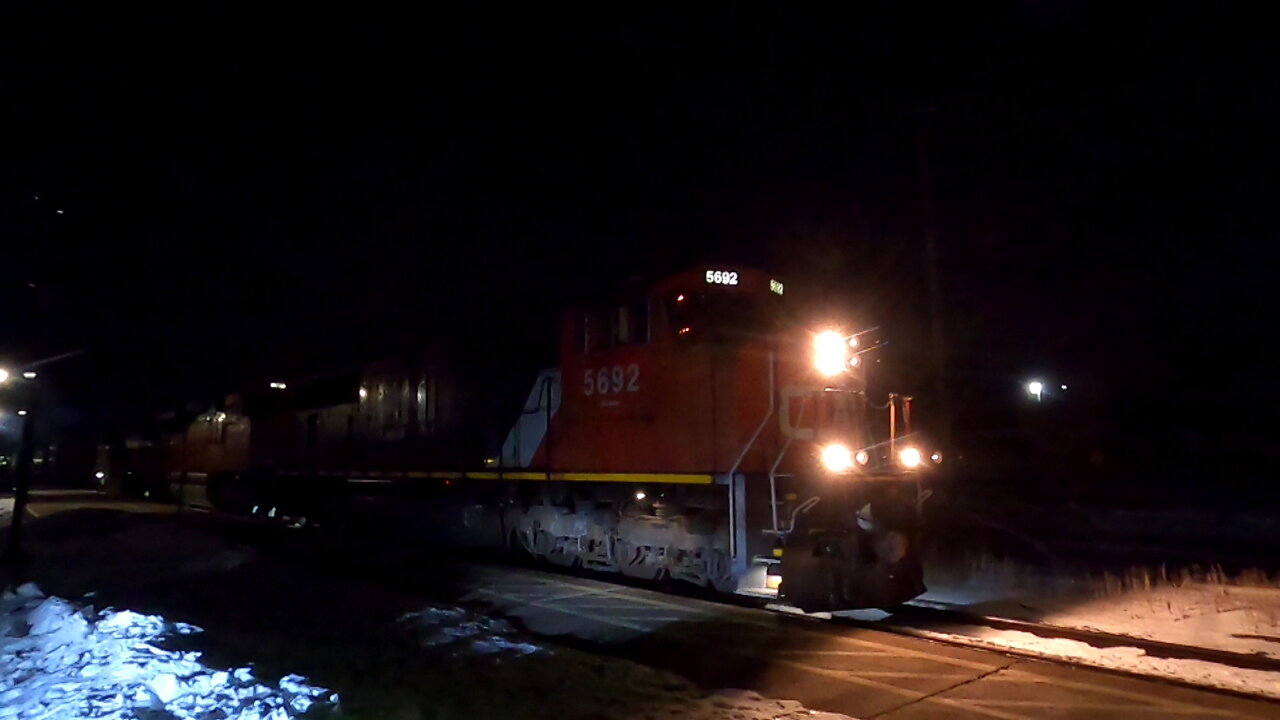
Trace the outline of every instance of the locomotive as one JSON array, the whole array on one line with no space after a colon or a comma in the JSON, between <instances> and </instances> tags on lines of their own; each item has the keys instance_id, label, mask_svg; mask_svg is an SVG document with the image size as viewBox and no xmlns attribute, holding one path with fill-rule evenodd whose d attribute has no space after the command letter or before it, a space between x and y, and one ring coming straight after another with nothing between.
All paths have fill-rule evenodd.
<instances>
[{"instance_id":1,"label":"locomotive","mask_svg":"<svg viewBox=\"0 0 1280 720\"><path fill-rule=\"evenodd\" d=\"M628 286L565 309L560 320L556 366L526 371L524 398L495 398L493 373L440 344L300 381L288 378L235 396L162 441L167 480L204 487L211 504L223 511L342 523L362 517L448 543L521 552L544 562L652 580L675 579L729 593L775 598L808 611L894 606L924 592L918 535L928 473L942 455L927 450L911 427L911 397L891 395L880 404L868 398L864 358L878 346L869 330L805 327L793 321L783 281L757 269L702 265L648 284Z\"/></svg>"}]
</instances>

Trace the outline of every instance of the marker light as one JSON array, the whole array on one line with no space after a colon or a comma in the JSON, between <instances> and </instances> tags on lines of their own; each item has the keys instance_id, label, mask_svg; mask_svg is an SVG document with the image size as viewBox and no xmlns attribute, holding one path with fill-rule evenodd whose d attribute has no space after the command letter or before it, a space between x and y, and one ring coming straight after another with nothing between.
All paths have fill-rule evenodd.
<instances>
[{"instance_id":1,"label":"marker light","mask_svg":"<svg viewBox=\"0 0 1280 720\"><path fill-rule=\"evenodd\" d=\"M26 416L29 412L25 410L18 410L16 414L19 416Z\"/></svg>"},{"instance_id":2,"label":"marker light","mask_svg":"<svg viewBox=\"0 0 1280 720\"><path fill-rule=\"evenodd\" d=\"M646 499L646 493L643 491L637 491L635 494L635 499L639 501Z\"/></svg>"},{"instance_id":3,"label":"marker light","mask_svg":"<svg viewBox=\"0 0 1280 720\"><path fill-rule=\"evenodd\" d=\"M848 360L848 347L841 335L834 331L825 331L815 336L814 346L815 350L815 365L819 372L826 376L832 376L845 371Z\"/></svg>"},{"instance_id":4,"label":"marker light","mask_svg":"<svg viewBox=\"0 0 1280 720\"><path fill-rule=\"evenodd\" d=\"M854 462L854 456L846 446L837 443L833 443L822 448L821 453L821 460L826 469L832 472L845 472L851 469Z\"/></svg>"},{"instance_id":5,"label":"marker light","mask_svg":"<svg viewBox=\"0 0 1280 720\"><path fill-rule=\"evenodd\" d=\"M851 336L848 341L850 348L857 348L859 343L857 336Z\"/></svg>"},{"instance_id":6,"label":"marker light","mask_svg":"<svg viewBox=\"0 0 1280 720\"><path fill-rule=\"evenodd\" d=\"M852 356L849 361L849 367L857 367L860 363L860 359L856 356Z\"/></svg>"},{"instance_id":7,"label":"marker light","mask_svg":"<svg viewBox=\"0 0 1280 720\"><path fill-rule=\"evenodd\" d=\"M30 380L30 379L34 379L37 377L37 373L33 371L27 371L23 373L23 378ZM1065 390L1065 385L1064 388Z\"/></svg>"},{"instance_id":8,"label":"marker light","mask_svg":"<svg viewBox=\"0 0 1280 720\"><path fill-rule=\"evenodd\" d=\"M936 464L940 464L943 459L943 454L939 451L934 451L930 457L931 461Z\"/></svg>"},{"instance_id":9,"label":"marker light","mask_svg":"<svg viewBox=\"0 0 1280 720\"><path fill-rule=\"evenodd\" d=\"M921 464L922 460L921 454L919 450L913 447L907 447L899 452L899 460L902 465L908 469L912 469L917 467Z\"/></svg>"},{"instance_id":10,"label":"marker light","mask_svg":"<svg viewBox=\"0 0 1280 720\"><path fill-rule=\"evenodd\" d=\"M268 386L272 389L282 390L287 388L286 383L280 382L270 382Z\"/></svg>"},{"instance_id":11,"label":"marker light","mask_svg":"<svg viewBox=\"0 0 1280 720\"><path fill-rule=\"evenodd\" d=\"M868 464L869 460L869 455L866 450L860 450L855 454L854 458L857 463L864 466Z\"/></svg>"}]
</instances>

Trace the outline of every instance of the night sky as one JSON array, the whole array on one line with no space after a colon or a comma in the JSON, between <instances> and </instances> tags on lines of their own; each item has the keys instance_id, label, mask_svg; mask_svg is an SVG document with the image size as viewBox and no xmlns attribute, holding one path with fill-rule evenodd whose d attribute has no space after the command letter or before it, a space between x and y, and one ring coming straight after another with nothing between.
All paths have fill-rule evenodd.
<instances>
[{"instance_id":1,"label":"night sky","mask_svg":"<svg viewBox=\"0 0 1280 720\"><path fill-rule=\"evenodd\" d=\"M1244 414L1277 400L1266 343L1276 308L1270 274L1279 126L1273 32L1260 18L1214 6L1179 11L1164 3L1118 13L1114 3L1023 2L991 4L873 4L839 15L772 9L552 15L547 12L332 16L313 9L284 18L175 7L167 16L25 16L8 23L3 77L4 160L0 167L0 358L11 366L71 349L90 351L47 371L67 416L119 420L280 374L309 372L437 332L482 327L508 338L538 337L561 304L619 279L712 261L755 264L785 274L798 299L882 325L893 343L884 358L907 388L927 397L934 387L929 340L932 321L924 237L930 225L937 238L941 317L956 416L999 425L1017 413L1019 383L1031 373L1073 384L1099 429L1128 437L1251 432Z\"/></svg>"}]
</instances>

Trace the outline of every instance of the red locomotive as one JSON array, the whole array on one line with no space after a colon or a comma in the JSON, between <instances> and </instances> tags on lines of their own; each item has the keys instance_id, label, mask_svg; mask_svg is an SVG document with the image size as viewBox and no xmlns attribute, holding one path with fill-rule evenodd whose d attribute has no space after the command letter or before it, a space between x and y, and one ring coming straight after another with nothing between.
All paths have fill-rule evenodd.
<instances>
[{"instance_id":1,"label":"red locomotive","mask_svg":"<svg viewBox=\"0 0 1280 720\"><path fill-rule=\"evenodd\" d=\"M923 449L909 430L910 399L891 396L884 406L868 401L863 364L867 336L847 329L798 327L791 321L783 282L755 269L704 266L565 310L561 325L558 366L538 371L522 407L491 402L493 380L446 350L428 348L350 370L230 398L222 410L203 415L180 437L170 438L169 478L197 483L204 476L213 503L226 509L296 517L338 508L337 519L372 511L398 513L414 531L447 541L519 550L549 562L652 579L671 577L728 592L774 595L807 610L892 606L924 591L917 546L922 474L942 458Z\"/></svg>"}]
</instances>

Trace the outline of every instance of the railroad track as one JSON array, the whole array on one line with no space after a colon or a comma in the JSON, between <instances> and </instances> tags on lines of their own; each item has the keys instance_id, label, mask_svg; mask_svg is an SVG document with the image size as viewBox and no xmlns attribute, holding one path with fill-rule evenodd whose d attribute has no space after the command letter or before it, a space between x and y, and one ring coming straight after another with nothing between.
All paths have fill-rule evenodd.
<instances>
[{"instance_id":1,"label":"railroad track","mask_svg":"<svg viewBox=\"0 0 1280 720\"><path fill-rule=\"evenodd\" d=\"M797 610L786 612L778 605L759 598L714 593L688 584L658 584L586 570L535 563L524 563L489 552L481 553L458 551L458 558L466 561L531 568L554 575L589 578L593 580L740 607L756 607L838 626L857 626L965 646L973 646L1065 664L1077 665L1081 663L1028 650L992 646L975 637L967 643L962 628L978 627L1026 632L1042 638L1074 640L1099 648L1131 647L1143 650L1149 657L1205 661L1244 669L1280 672L1280 658L1218 649L1183 645L1119 634L973 613L963 608L934 601L914 601L895 608L889 616L880 620L856 619L842 616L806 615ZM210 521L234 524L275 535L275 531L290 532L280 523L232 516L214 512L205 516Z\"/></svg>"},{"instance_id":2,"label":"railroad track","mask_svg":"<svg viewBox=\"0 0 1280 720\"><path fill-rule=\"evenodd\" d=\"M896 609L890 617L880 621L870 621L866 624L923 636L948 627L979 627L1026 632L1043 638L1075 640L1098 648L1121 647L1134 647L1142 650L1149 656L1157 658L1199 660L1245 669L1280 672L1280 659L1260 654L1252 654L1219 649L1185 645L1095 630L1069 627L972 613L960 607L925 601L914 601Z\"/></svg>"}]
</instances>

